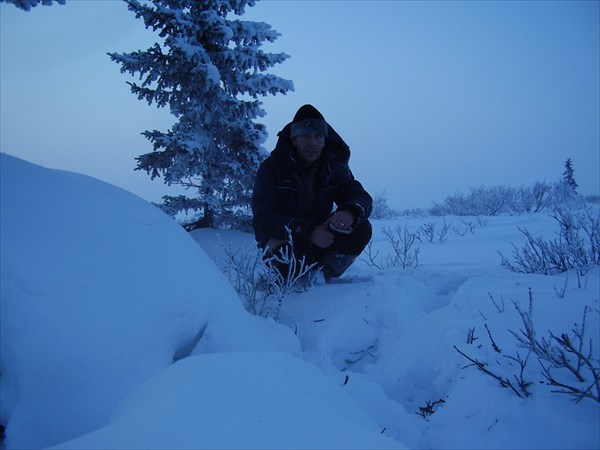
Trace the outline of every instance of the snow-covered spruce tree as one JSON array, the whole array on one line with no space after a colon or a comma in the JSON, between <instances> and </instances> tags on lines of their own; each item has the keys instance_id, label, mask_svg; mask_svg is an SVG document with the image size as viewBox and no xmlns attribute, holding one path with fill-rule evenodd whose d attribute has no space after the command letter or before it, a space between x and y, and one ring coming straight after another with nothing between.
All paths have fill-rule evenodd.
<instances>
[{"instance_id":1,"label":"snow-covered spruce tree","mask_svg":"<svg viewBox=\"0 0 600 450\"><path fill-rule=\"evenodd\" d=\"M563 182L573 190L573 193L577 193L576 192L578 185L574 178L574 174L573 163L571 159L572 158L568 158L565 163L565 170L563 173Z\"/></svg>"},{"instance_id":2,"label":"snow-covered spruce tree","mask_svg":"<svg viewBox=\"0 0 600 450\"><path fill-rule=\"evenodd\" d=\"M193 192L194 196L164 196L163 209L171 215L190 210L197 212L197 218L186 228L211 227L215 226L245 228L250 224L250 201L256 170L266 152L262 145L267 137L265 127L253 120L266 114L258 97L293 90L293 83L273 75L260 73L288 58L284 53L265 53L261 48L263 41L275 41L279 34L266 23L228 19L230 12L241 17L246 7L255 6L256 0L155 0L149 1L125 0L130 10L150 28L158 32L163 41L146 50L123 54L109 53L110 58L121 65L121 72L139 75L140 83L130 83L132 93L151 104L163 107L168 105L177 122L166 132L154 130L142 133L153 143L154 150L137 158L137 170L145 170L153 179L162 175L166 184L183 186Z\"/></svg>"},{"instance_id":3,"label":"snow-covered spruce tree","mask_svg":"<svg viewBox=\"0 0 600 450\"><path fill-rule=\"evenodd\" d=\"M26 11L28 11L32 8L39 5L39 4L47 6L53 5L51 4L56 3L63 5L65 4L66 0L0 0L0 4L2 2L14 4L17 7Z\"/></svg>"}]
</instances>

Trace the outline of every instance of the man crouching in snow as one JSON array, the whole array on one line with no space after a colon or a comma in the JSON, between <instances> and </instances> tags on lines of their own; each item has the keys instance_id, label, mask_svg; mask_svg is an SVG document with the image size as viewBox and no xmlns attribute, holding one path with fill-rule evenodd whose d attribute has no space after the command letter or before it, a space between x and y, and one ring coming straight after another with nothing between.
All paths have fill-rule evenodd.
<instances>
[{"instance_id":1,"label":"man crouching in snow","mask_svg":"<svg viewBox=\"0 0 600 450\"><path fill-rule=\"evenodd\" d=\"M266 256L274 255L291 241L293 253L296 259L304 258L307 265L315 263L322 270L326 280L342 275L367 245L373 232L368 218L372 210L372 198L354 177L349 167L350 150L345 142L325 120L322 114L311 105L304 105L298 110L291 123L287 124L278 134L278 141L272 153L259 167L252 200L254 230L258 245L266 251ZM285 272L289 268L279 266L280 272Z\"/></svg>"}]
</instances>

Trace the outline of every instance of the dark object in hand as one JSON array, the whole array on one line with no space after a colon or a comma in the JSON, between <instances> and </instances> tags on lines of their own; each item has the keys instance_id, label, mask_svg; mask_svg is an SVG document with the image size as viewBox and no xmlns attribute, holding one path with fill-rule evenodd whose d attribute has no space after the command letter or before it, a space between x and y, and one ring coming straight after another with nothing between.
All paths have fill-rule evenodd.
<instances>
[{"instance_id":1,"label":"dark object in hand","mask_svg":"<svg viewBox=\"0 0 600 450\"><path fill-rule=\"evenodd\" d=\"M336 233L347 234L351 234L353 231L352 227L342 229L335 226L330 222L328 225L328 229Z\"/></svg>"}]
</instances>

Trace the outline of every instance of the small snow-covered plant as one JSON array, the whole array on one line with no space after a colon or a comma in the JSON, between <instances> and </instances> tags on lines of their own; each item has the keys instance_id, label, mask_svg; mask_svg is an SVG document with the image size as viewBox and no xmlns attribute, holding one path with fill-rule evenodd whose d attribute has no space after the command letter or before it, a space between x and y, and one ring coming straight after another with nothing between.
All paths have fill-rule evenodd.
<instances>
[{"instance_id":1,"label":"small snow-covered plant","mask_svg":"<svg viewBox=\"0 0 600 450\"><path fill-rule=\"evenodd\" d=\"M385 227L383 229L383 233L386 237L394 250L394 254L388 256L389 265L392 267L400 267L404 269L411 267L417 267L419 263L418 255L420 251L419 247L413 249L417 236L409 230L407 226L401 227L398 225L394 231Z\"/></svg>"},{"instance_id":2,"label":"small snow-covered plant","mask_svg":"<svg viewBox=\"0 0 600 450\"><path fill-rule=\"evenodd\" d=\"M369 241L366 248L364 250L363 254L366 255L366 258L361 257L360 259L365 261L369 267L376 269L380 271L383 271L388 268L385 263L385 258L380 258L379 255L380 252L373 249L373 242Z\"/></svg>"},{"instance_id":3,"label":"small snow-covered plant","mask_svg":"<svg viewBox=\"0 0 600 450\"><path fill-rule=\"evenodd\" d=\"M288 232L288 245L284 245L274 254L268 255L266 251L253 246L247 246L234 251L230 247L224 248L226 260L222 270L240 297L246 309L253 314L263 317L269 317L277 320L284 300L288 296L293 292L306 290L308 284L300 285L299 281L308 275L316 264L306 264L304 257L297 259L291 249L293 249L291 236ZM277 267L288 267L284 273Z\"/></svg>"},{"instance_id":4,"label":"small snow-covered plant","mask_svg":"<svg viewBox=\"0 0 600 450\"><path fill-rule=\"evenodd\" d=\"M483 227L487 225L487 220L482 216L477 216L472 218L465 218L461 219L462 226L453 225L452 229L454 233L462 237L463 237L469 233L474 235L478 226Z\"/></svg>"},{"instance_id":5,"label":"small snow-covered plant","mask_svg":"<svg viewBox=\"0 0 600 450\"><path fill-rule=\"evenodd\" d=\"M263 275L268 287L268 295L281 300L291 293L297 291L304 291L310 283L304 284L301 287L299 282L305 278L310 276L311 270L315 268L316 263L311 264L307 264L304 256L298 258L294 255L291 234L289 234L288 240L288 244L280 247L277 252L266 259L265 263L267 270ZM287 268L282 271L283 267Z\"/></svg>"},{"instance_id":6,"label":"small snow-covered plant","mask_svg":"<svg viewBox=\"0 0 600 450\"><path fill-rule=\"evenodd\" d=\"M435 229L436 225L435 222L428 222L423 224L419 227L419 231L424 235L428 242L433 243L435 235Z\"/></svg>"},{"instance_id":7,"label":"small snow-covered plant","mask_svg":"<svg viewBox=\"0 0 600 450\"><path fill-rule=\"evenodd\" d=\"M586 275L593 266L600 264L600 230L598 217L594 217L590 210L582 213L575 213L565 210L557 210L552 216L559 224L560 228L557 239L546 240L541 237L533 237L527 229L518 227L519 231L526 237L527 241L525 246L519 249L513 244L513 260L511 261L501 254L501 265L515 272L551 275L576 269L579 277Z\"/></svg>"},{"instance_id":8,"label":"small snow-covered plant","mask_svg":"<svg viewBox=\"0 0 600 450\"><path fill-rule=\"evenodd\" d=\"M473 234L475 233L477 224L473 221L471 220L463 219L462 222L465 227L465 230Z\"/></svg>"},{"instance_id":9,"label":"small snow-covered plant","mask_svg":"<svg viewBox=\"0 0 600 450\"><path fill-rule=\"evenodd\" d=\"M415 241L419 239L418 235L410 231L407 226L401 227L398 225L395 230L383 226L382 231L388 242L392 246L393 254L389 254L385 257L379 258L379 251L374 253L371 242L367 246L365 253L367 257L365 261L369 266L381 270L397 267L404 269L411 267L417 267L419 263L418 257L420 250L418 247L414 248Z\"/></svg>"},{"instance_id":10,"label":"small snow-covered plant","mask_svg":"<svg viewBox=\"0 0 600 450\"><path fill-rule=\"evenodd\" d=\"M438 241L441 243L445 242L448 238L447 234L451 226L451 223L446 222L446 221L444 217L443 222L440 230L438 233Z\"/></svg>"}]
</instances>

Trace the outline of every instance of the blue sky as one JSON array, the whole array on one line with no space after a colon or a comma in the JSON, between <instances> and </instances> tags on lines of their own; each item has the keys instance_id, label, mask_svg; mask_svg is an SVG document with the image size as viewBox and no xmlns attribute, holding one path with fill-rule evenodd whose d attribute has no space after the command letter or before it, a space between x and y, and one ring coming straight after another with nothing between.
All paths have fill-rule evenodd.
<instances>
[{"instance_id":1,"label":"blue sky","mask_svg":"<svg viewBox=\"0 0 600 450\"><path fill-rule=\"evenodd\" d=\"M296 92L263 99L268 116L263 119L270 136L264 147L273 149L277 131L290 121L299 105L313 103L351 146L353 172L373 195L387 189L389 202L394 208L426 207L452 193L465 192L472 186L503 184L513 186L560 178L566 158L572 158L581 193L590 194L600 192L599 1L410 2L406 1L263 1L248 9L244 19L268 22L282 35L276 43L265 46L267 51L287 53L292 57L271 71L294 82ZM136 156L151 151L151 145L139 134L146 129L167 129L174 121L168 112L139 101L130 93L117 64L110 62L106 52L126 52L148 48L156 38L120 1L67 1L67 6L37 7L27 13L7 4L0 4L1 62L0 71L1 119L0 150L46 166L85 173L120 186L155 201L169 189L134 170Z\"/></svg>"}]
</instances>

